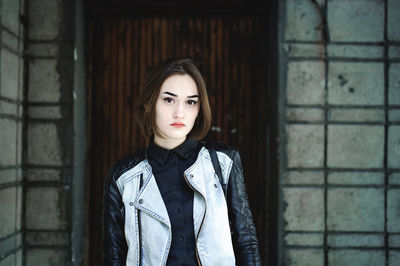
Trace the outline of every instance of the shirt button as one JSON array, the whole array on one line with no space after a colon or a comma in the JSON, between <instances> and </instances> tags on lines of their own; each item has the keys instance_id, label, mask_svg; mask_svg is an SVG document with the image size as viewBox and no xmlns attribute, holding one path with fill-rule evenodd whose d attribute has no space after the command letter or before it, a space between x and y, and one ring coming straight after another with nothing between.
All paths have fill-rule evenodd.
<instances>
[{"instance_id":1,"label":"shirt button","mask_svg":"<svg viewBox=\"0 0 400 266\"><path fill-rule=\"evenodd\" d=\"M135 204L133 202L129 202L129 205L132 206Z\"/></svg>"},{"instance_id":2,"label":"shirt button","mask_svg":"<svg viewBox=\"0 0 400 266\"><path fill-rule=\"evenodd\" d=\"M138 203L139 201L139 204L141 204L143 203L143 199L139 199Z\"/></svg>"},{"instance_id":3,"label":"shirt button","mask_svg":"<svg viewBox=\"0 0 400 266\"><path fill-rule=\"evenodd\" d=\"M184 237L182 236L180 236L179 240L182 241L184 240Z\"/></svg>"},{"instance_id":4,"label":"shirt button","mask_svg":"<svg viewBox=\"0 0 400 266\"><path fill-rule=\"evenodd\" d=\"M193 179L192 178L195 176L193 174L189 174L189 178Z\"/></svg>"}]
</instances>

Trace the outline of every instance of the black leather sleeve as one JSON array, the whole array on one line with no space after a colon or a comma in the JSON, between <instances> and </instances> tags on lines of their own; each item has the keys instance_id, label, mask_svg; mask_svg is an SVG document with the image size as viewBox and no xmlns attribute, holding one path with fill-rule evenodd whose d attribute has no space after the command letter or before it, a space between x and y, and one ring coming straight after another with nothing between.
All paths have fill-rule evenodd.
<instances>
[{"instance_id":1,"label":"black leather sleeve","mask_svg":"<svg viewBox=\"0 0 400 266\"><path fill-rule=\"evenodd\" d=\"M115 166L107 177L105 183L103 201L102 237L102 260L104 266L120 266L126 264L127 248L124 232L124 218L122 197L118 189L116 182L118 172Z\"/></svg>"},{"instance_id":2,"label":"black leather sleeve","mask_svg":"<svg viewBox=\"0 0 400 266\"><path fill-rule=\"evenodd\" d=\"M240 156L236 149L234 150L232 156L233 164L228 184L228 191L227 195L228 207L231 225L233 243L237 264L238 265L262 265L261 259L258 246L258 241L256 235L256 230L253 221L252 214L250 210L244 182L243 171Z\"/></svg>"}]
</instances>

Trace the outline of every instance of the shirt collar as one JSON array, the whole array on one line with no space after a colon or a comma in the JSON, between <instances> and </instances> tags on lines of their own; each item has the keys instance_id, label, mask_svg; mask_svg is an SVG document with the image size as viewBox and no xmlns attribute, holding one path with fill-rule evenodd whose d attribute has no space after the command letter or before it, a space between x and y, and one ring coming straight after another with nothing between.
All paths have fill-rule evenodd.
<instances>
[{"instance_id":1,"label":"shirt collar","mask_svg":"<svg viewBox=\"0 0 400 266\"><path fill-rule=\"evenodd\" d=\"M147 150L147 155L156 160L160 165L163 165L166 161L171 153L175 152L181 157L187 159L192 152L198 147L199 142L189 138L187 138L184 142L177 147L171 150L168 150L161 147L154 143L153 138L151 141Z\"/></svg>"}]
</instances>

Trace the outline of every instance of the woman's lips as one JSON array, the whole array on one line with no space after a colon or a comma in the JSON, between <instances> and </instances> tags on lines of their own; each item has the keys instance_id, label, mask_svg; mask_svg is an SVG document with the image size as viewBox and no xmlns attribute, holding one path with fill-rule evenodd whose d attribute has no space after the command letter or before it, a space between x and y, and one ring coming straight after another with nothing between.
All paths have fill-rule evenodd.
<instances>
[{"instance_id":1,"label":"woman's lips","mask_svg":"<svg viewBox=\"0 0 400 266\"><path fill-rule=\"evenodd\" d=\"M177 122L175 123L169 124L172 126L176 128L180 128L186 126L184 125L186 124Z\"/></svg>"}]
</instances>

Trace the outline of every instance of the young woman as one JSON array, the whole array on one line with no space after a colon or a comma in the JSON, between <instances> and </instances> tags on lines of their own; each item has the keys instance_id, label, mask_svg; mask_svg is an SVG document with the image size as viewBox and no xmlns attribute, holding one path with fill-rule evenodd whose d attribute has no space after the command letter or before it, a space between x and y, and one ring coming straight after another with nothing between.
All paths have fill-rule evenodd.
<instances>
[{"instance_id":1,"label":"young woman","mask_svg":"<svg viewBox=\"0 0 400 266\"><path fill-rule=\"evenodd\" d=\"M205 83L199 71L190 59L181 59L167 61L154 70L146 82L135 115L143 133L152 139L148 147L116 163L106 180L103 207L103 265L261 265L255 229L248 203L243 177L241 161L237 150L223 144L207 145L202 140L210 129L211 115ZM221 170L214 170L216 160Z\"/></svg>"}]
</instances>

